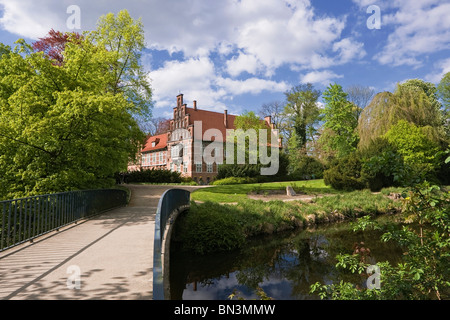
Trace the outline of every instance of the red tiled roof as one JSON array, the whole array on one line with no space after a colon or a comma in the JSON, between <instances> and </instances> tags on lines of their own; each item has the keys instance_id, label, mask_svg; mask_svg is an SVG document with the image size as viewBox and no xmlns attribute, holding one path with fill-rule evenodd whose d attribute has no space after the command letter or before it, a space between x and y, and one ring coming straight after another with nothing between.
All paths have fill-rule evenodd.
<instances>
[{"instance_id":1,"label":"red tiled roof","mask_svg":"<svg viewBox=\"0 0 450 320\"><path fill-rule=\"evenodd\" d=\"M149 137L144 145L144 147L141 152L146 153L144 152L149 152L158 150L163 149L167 147L168 133L158 135ZM154 147L152 146L153 142L155 142L155 146Z\"/></svg>"},{"instance_id":2,"label":"red tiled roof","mask_svg":"<svg viewBox=\"0 0 450 320\"><path fill-rule=\"evenodd\" d=\"M190 124L194 124L195 121L202 121L202 137L206 130L212 129L216 129L220 130L224 139L226 138L226 129L235 129L234 122L237 116L228 114L227 117L227 126L225 127L224 119L226 114L222 113L205 110L196 109L187 107L185 113L190 115ZM216 140L219 141L220 139Z\"/></svg>"}]
</instances>

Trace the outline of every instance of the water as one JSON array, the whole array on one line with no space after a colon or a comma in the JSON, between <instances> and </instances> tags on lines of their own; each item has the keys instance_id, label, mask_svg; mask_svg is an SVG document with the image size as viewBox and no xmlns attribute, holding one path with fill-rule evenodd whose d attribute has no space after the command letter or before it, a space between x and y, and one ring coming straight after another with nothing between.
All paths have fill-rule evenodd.
<instances>
[{"instance_id":1,"label":"water","mask_svg":"<svg viewBox=\"0 0 450 320\"><path fill-rule=\"evenodd\" d=\"M402 250L391 243L384 243L379 240L381 233L373 231L353 232L350 228L348 222L319 228L312 230L301 230L263 237L259 237L248 242L245 248L234 252L202 256L198 256L188 253L175 250L171 253L170 280L171 298L181 300L225 300L234 292L240 297L246 299L257 299L256 290L260 286L268 296L278 300L299 300L316 299L320 297L310 294L310 285L319 282L323 284L337 283L341 280L348 281L363 286L366 278L336 268L336 255L340 253L353 253L354 244L364 242L364 248L370 248L369 262L373 264L387 260L393 263L399 262L402 254Z\"/></svg>"}]
</instances>

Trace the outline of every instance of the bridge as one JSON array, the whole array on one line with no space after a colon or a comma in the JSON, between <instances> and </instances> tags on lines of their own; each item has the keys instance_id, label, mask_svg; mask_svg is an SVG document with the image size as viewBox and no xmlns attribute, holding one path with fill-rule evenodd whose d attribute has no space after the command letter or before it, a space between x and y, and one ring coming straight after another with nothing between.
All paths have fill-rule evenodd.
<instances>
[{"instance_id":1,"label":"bridge","mask_svg":"<svg viewBox=\"0 0 450 320\"><path fill-rule=\"evenodd\" d=\"M112 300L142 300L153 299L153 260L155 220L158 203L163 193L175 187L169 186L137 185L127 185L131 192L131 199L128 206L115 209L61 228L57 231L50 232L33 240L0 252L0 300L72 300L89 299ZM192 191L197 187L182 186L181 189Z\"/></svg>"}]
</instances>

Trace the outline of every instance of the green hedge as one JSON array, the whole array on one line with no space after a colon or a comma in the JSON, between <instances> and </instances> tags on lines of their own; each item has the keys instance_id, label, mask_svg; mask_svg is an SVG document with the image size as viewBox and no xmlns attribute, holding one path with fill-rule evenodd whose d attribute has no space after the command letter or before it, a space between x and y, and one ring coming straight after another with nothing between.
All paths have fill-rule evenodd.
<instances>
[{"instance_id":1,"label":"green hedge","mask_svg":"<svg viewBox=\"0 0 450 320\"><path fill-rule=\"evenodd\" d=\"M115 179L119 182L130 183L178 183L185 182L183 178L181 177L181 173L168 170L141 169L137 171L129 171L125 173L117 174Z\"/></svg>"}]
</instances>

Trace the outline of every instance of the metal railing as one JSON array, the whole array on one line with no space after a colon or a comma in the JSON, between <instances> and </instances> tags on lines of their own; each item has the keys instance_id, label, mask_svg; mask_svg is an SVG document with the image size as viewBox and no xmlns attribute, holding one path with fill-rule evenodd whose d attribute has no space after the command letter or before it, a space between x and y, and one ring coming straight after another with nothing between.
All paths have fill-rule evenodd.
<instances>
[{"instance_id":1,"label":"metal railing","mask_svg":"<svg viewBox=\"0 0 450 320\"><path fill-rule=\"evenodd\" d=\"M182 189L168 189L161 197L158 204L155 221L154 250L153 273L153 300L165 300L164 287L164 282L162 249L167 223L172 214L176 210L189 208L190 202L190 192ZM166 239L166 241L170 241L170 239Z\"/></svg>"},{"instance_id":2,"label":"metal railing","mask_svg":"<svg viewBox=\"0 0 450 320\"><path fill-rule=\"evenodd\" d=\"M114 208L126 205L127 201L127 194L125 190L111 189L104 189L100 190L89 190L68 192L37 196L4 201L0 201L0 252L17 245L34 239L45 234L80 220Z\"/></svg>"}]
</instances>

